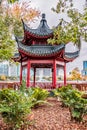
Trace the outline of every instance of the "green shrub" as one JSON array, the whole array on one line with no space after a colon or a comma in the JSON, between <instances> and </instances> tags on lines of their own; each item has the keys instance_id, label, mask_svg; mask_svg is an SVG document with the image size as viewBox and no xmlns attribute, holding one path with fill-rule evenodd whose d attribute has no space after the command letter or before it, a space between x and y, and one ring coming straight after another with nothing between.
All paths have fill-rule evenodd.
<instances>
[{"instance_id":1,"label":"green shrub","mask_svg":"<svg viewBox=\"0 0 87 130\"><path fill-rule=\"evenodd\" d=\"M71 120L75 120L79 122L83 120L84 115L87 113L87 99L83 99L82 97L83 93L80 91L76 89L74 89L70 86L72 85L69 85L65 87L64 86L58 89L54 90L54 93L55 95L60 97L62 102L62 106L64 106L69 107L71 118Z\"/></svg>"},{"instance_id":2,"label":"green shrub","mask_svg":"<svg viewBox=\"0 0 87 130\"><path fill-rule=\"evenodd\" d=\"M22 125L26 124L26 122L25 118L27 115L28 114L29 114L31 109L30 109L32 105L32 104L31 100L30 102L27 96L24 96L18 91L7 89L2 89L4 90L0 90L0 113L6 124L8 125L9 129L12 129L13 130L13 128L17 130L18 127L19 129Z\"/></svg>"},{"instance_id":3,"label":"green shrub","mask_svg":"<svg viewBox=\"0 0 87 130\"><path fill-rule=\"evenodd\" d=\"M47 98L49 94L50 93L46 90L39 87L33 87L35 88L31 88L27 89L27 90L26 94L31 97L32 103L33 101L33 106L36 107L38 107L39 104L46 103L45 101Z\"/></svg>"},{"instance_id":4,"label":"green shrub","mask_svg":"<svg viewBox=\"0 0 87 130\"><path fill-rule=\"evenodd\" d=\"M21 86L20 87L19 91L24 95L27 95L25 96L29 97L29 101L31 98L31 100L33 104L32 106L34 107L38 107L38 105L44 103L48 103L45 101L49 94L50 93L46 90L39 87L33 87L27 88L25 82L26 81L23 81Z\"/></svg>"},{"instance_id":5,"label":"green shrub","mask_svg":"<svg viewBox=\"0 0 87 130\"><path fill-rule=\"evenodd\" d=\"M27 86L26 88L26 83L23 79L22 81L22 84L20 86L19 91L23 93L26 92Z\"/></svg>"}]
</instances>

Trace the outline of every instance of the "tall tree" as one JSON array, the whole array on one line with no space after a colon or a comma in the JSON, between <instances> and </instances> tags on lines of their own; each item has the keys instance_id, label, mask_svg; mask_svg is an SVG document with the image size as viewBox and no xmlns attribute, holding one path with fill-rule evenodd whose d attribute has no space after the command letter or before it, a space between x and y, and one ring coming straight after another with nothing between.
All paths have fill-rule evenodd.
<instances>
[{"instance_id":1,"label":"tall tree","mask_svg":"<svg viewBox=\"0 0 87 130\"><path fill-rule=\"evenodd\" d=\"M58 2L56 8L52 8L53 11L58 14L62 14L62 18L61 18L59 23L57 27L55 28L54 29L54 36L53 38L48 40L48 43L56 44L60 44L62 43L66 44L70 42L72 42L79 47L80 50L81 44L81 37L83 37L85 41L86 39L87 41L87 27L86 29L87 23L87 8L84 8L84 9L83 13L78 11L78 10L79 9L75 8L73 0L58 0ZM66 15L66 19L64 19L64 14Z\"/></svg>"},{"instance_id":2,"label":"tall tree","mask_svg":"<svg viewBox=\"0 0 87 130\"><path fill-rule=\"evenodd\" d=\"M8 0L2 0L1 4L0 5L0 61L6 60L10 60L12 56L16 50L15 45L14 35L22 36L23 32L23 29L21 19L25 20L26 22L28 21L29 25L35 18L39 17L39 13L40 14L38 10L34 9L33 10L30 6L30 2L17 2L17 0L12 0L6 1ZM11 3L8 3L9 2Z\"/></svg>"}]
</instances>

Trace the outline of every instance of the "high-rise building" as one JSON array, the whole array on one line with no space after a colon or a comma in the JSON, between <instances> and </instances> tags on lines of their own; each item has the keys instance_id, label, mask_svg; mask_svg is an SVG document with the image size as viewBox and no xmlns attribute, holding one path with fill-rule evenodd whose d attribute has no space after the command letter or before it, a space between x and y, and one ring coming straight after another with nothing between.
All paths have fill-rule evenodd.
<instances>
[{"instance_id":1,"label":"high-rise building","mask_svg":"<svg viewBox=\"0 0 87 130\"><path fill-rule=\"evenodd\" d=\"M82 75L87 76L87 61L83 61L83 66Z\"/></svg>"},{"instance_id":2,"label":"high-rise building","mask_svg":"<svg viewBox=\"0 0 87 130\"><path fill-rule=\"evenodd\" d=\"M12 64L8 63L10 62L4 61L6 62L0 62L0 76L4 75L7 76L12 76L16 77L20 76L20 65Z\"/></svg>"},{"instance_id":3,"label":"high-rise building","mask_svg":"<svg viewBox=\"0 0 87 130\"><path fill-rule=\"evenodd\" d=\"M0 75L4 75L8 76L8 64L0 63Z\"/></svg>"}]
</instances>

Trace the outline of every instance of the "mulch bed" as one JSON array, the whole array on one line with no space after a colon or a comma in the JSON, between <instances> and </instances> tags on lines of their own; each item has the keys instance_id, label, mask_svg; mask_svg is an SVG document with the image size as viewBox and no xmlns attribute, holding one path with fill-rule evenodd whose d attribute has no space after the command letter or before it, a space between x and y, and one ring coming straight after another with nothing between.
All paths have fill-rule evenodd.
<instances>
[{"instance_id":1,"label":"mulch bed","mask_svg":"<svg viewBox=\"0 0 87 130\"><path fill-rule=\"evenodd\" d=\"M61 107L61 102L59 101L55 98L48 98L48 102L52 104L53 105L42 105L35 109L32 109L32 113L30 117L29 115L29 119L33 121L35 123L32 125L28 127L30 128L24 130L87 130L87 122L82 123L78 123L74 121L71 121L70 118L70 114L68 108ZM0 130L5 130L2 122L0 122Z\"/></svg>"},{"instance_id":2,"label":"mulch bed","mask_svg":"<svg viewBox=\"0 0 87 130\"><path fill-rule=\"evenodd\" d=\"M34 109L32 111L32 115L35 121L35 122L34 126L30 127L31 130L87 130L87 122L83 123L78 123L74 121L72 122L70 119L70 114L68 108L61 107L61 102L59 101L55 98L50 98L49 97L48 102L52 104L52 106L48 105L44 105L39 107L40 108Z\"/></svg>"}]
</instances>

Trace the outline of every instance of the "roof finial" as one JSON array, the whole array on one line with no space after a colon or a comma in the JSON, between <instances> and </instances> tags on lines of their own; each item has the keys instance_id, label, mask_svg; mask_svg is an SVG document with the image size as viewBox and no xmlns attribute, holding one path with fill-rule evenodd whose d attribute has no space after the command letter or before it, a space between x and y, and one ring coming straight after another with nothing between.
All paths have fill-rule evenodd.
<instances>
[{"instance_id":1,"label":"roof finial","mask_svg":"<svg viewBox=\"0 0 87 130\"><path fill-rule=\"evenodd\" d=\"M42 19L45 19L45 13L42 14Z\"/></svg>"}]
</instances>

